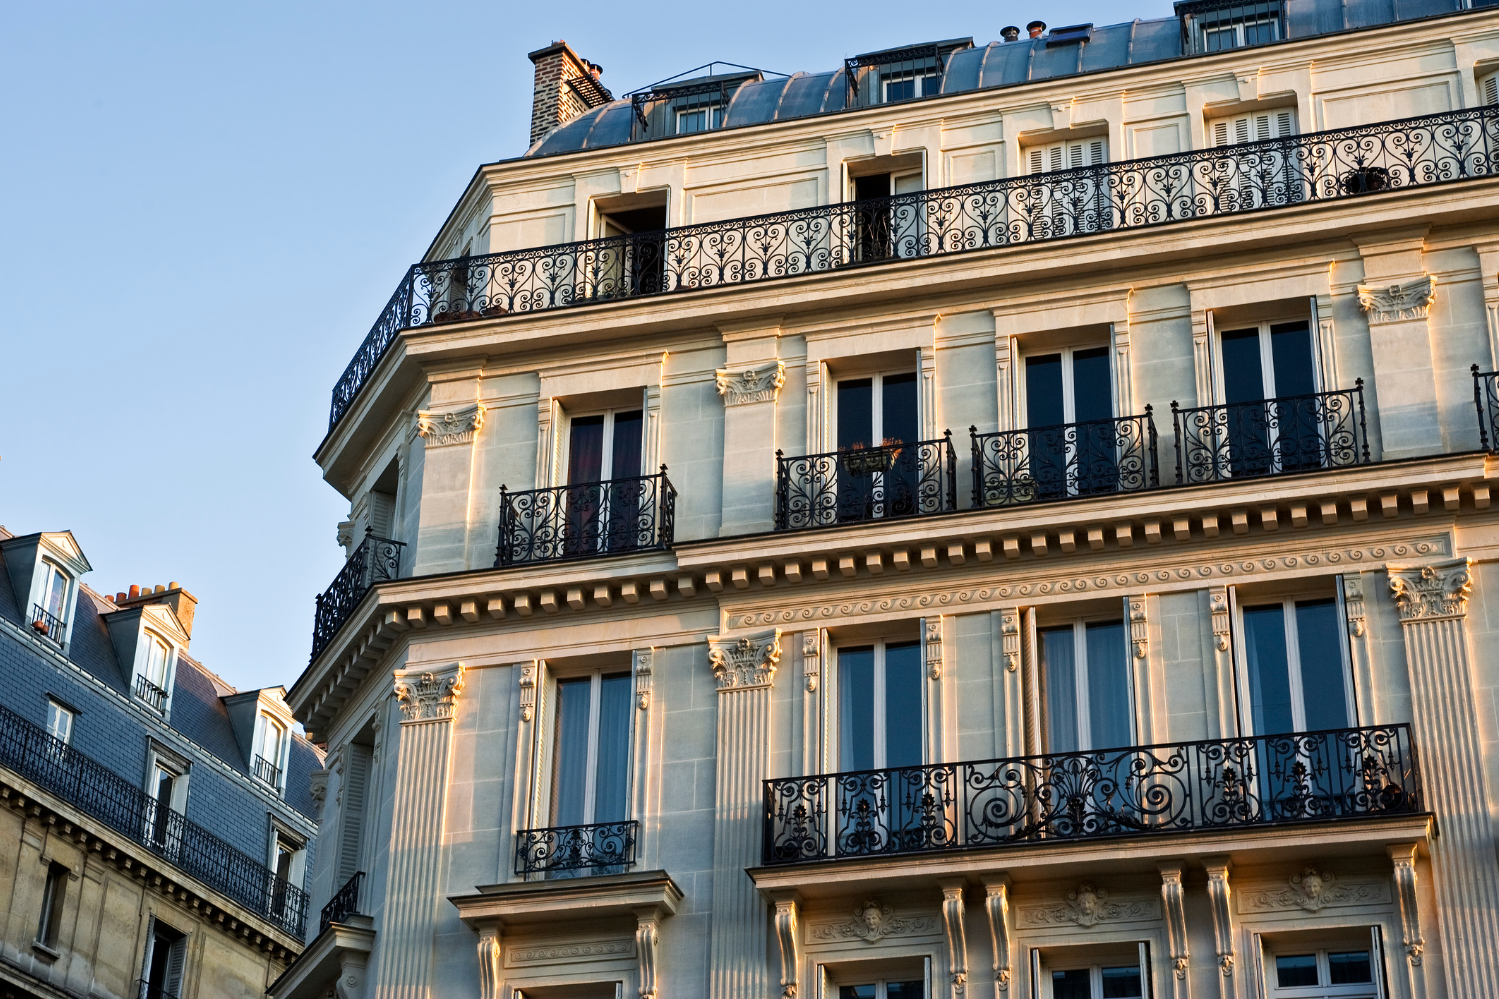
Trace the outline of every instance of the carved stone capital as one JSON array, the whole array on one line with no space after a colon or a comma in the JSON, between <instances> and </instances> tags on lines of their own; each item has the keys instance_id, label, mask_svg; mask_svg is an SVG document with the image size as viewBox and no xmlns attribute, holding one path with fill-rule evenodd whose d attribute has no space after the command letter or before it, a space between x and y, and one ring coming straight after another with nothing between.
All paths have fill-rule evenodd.
<instances>
[{"instance_id":1,"label":"carved stone capital","mask_svg":"<svg viewBox=\"0 0 1499 999\"><path fill-rule=\"evenodd\" d=\"M741 688L771 686L781 653L779 628L753 635L737 637L715 637L709 639L709 657L720 691Z\"/></svg>"},{"instance_id":2,"label":"carved stone capital","mask_svg":"<svg viewBox=\"0 0 1499 999\"><path fill-rule=\"evenodd\" d=\"M1429 309L1435 297L1436 279L1429 275L1419 279L1382 287L1358 285L1357 292L1360 304L1368 316L1370 322L1389 322L1427 318Z\"/></svg>"},{"instance_id":3,"label":"carved stone capital","mask_svg":"<svg viewBox=\"0 0 1499 999\"><path fill-rule=\"evenodd\" d=\"M424 440L427 448L466 444L472 442L478 430L482 427L485 411L485 406L477 404L463 409L447 412L418 411L417 432Z\"/></svg>"},{"instance_id":4,"label":"carved stone capital","mask_svg":"<svg viewBox=\"0 0 1499 999\"><path fill-rule=\"evenodd\" d=\"M533 719L536 697L537 682L542 665L542 660L535 659L516 664L519 676L521 721L529 722Z\"/></svg>"},{"instance_id":5,"label":"carved stone capital","mask_svg":"<svg viewBox=\"0 0 1499 999\"><path fill-rule=\"evenodd\" d=\"M450 720L455 717L458 699L464 684L464 665L460 662L441 670L404 670L395 672L394 691L400 703L404 723L438 720Z\"/></svg>"},{"instance_id":6,"label":"carved stone capital","mask_svg":"<svg viewBox=\"0 0 1499 999\"><path fill-rule=\"evenodd\" d=\"M321 810L325 802L330 774L330 770L326 769L313 770L309 778L309 794L313 800L317 809Z\"/></svg>"},{"instance_id":7,"label":"carved stone capital","mask_svg":"<svg viewBox=\"0 0 1499 999\"><path fill-rule=\"evenodd\" d=\"M655 649L652 647L633 650L633 668L637 698L637 706L640 711L650 709L653 681L653 670Z\"/></svg>"},{"instance_id":8,"label":"carved stone capital","mask_svg":"<svg viewBox=\"0 0 1499 999\"><path fill-rule=\"evenodd\" d=\"M775 401L785 378L785 365L781 360L770 362L738 369L717 369L715 373L718 393L723 397L726 406L735 406L750 403Z\"/></svg>"},{"instance_id":9,"label":"carved stone capital","mask_svg":"<svg viewBox=\"0 0 1499 999\"><path fill-rule=\"evenodd\" d=\"M1472 579L1467 557L1421 566L1391 564L1387 566L1392 593L1401 621L1432 620L1464 616Z\"/></svg>"}]
</instances>

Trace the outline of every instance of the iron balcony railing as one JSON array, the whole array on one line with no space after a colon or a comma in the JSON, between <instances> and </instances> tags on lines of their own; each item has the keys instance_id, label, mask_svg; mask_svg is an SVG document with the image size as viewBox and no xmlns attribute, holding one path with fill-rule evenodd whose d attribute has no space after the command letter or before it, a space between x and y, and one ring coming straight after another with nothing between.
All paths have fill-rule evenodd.
<instances>
[{"instance_id":1,"label":"iron balcony railing","mask_svg":"<svg viewBox=\"0 0 1499 999\"><path fill-rule=\"evenodd\" d=\"M512 492L501 486L499 539L495 563L496 567L587 558L671 547L673 542L676 492L662 464L659 474Z\"/></svg>"},{"instance_id":2,"label":"iron balcony railing","mask_svg":"<svg viewBox=\"0 0 1499 999\"><path fill-rule=\"evenodd\" d=\"M905 194L594 240L419 263L409 269L333 390L329 429L337 425L400 331L436 322L561 308L829 272L853 265L892 262L1248 213L1489 176L1499 169L1499 109L1497 105L1335 130Z\"/></svg>"},{"instance_id":3,"label":"iron balcony railing","mask_svg":"<svg viewBox=\"0 0 1499 999\"><path fill-rule=\"evenodd\" d=\"M299 887L276 875L274 871L158 801L121 776L8 709L0 705L0 764L67 802L191 876L300 939L306 915L307 897Z\"/></svg>"},{"instance_id":4,"label":"iron balcony railing","mask_svg":"<svg viewBox=\"0 0 1499 999\"><path fill-rule=\"evenodd\" d=\"M638 823L633 820L526 830L517 833L515 872L518 876L538 874L546 876L574 874L578 872L596 874L621 873L635 864Z\"/></svg>"},{"instance_id":5,"label":"iron balcony railing","mask_svg":"<svg viewBox=\"0 0 1499 999\"><path fill-rule=\"evenodd\" d=\"M134 690L136 698L146 704L158 713L164 712L168 696L167 691L150 680L143 674L137 675Z\"/></svg>"},{"instance_id":6,"label":"iron balcony railing","mask_svg":"<svg viewBox=\"0 0 1499 999\"><path fill-rule=\"evenodd\" d=\"M1367 464L1371 461L1364 411L1363 384L1361 377L1352 389L1185 409L1172 402L1176 449L1176 481L1182 485Z\"/></svg>"},{"instance_id":7,"label":"iron balcony railing","mask_svg":"<svg viewBox=\"0 0 1499 999\"><path fill-rule=\"evenodd\" d=\"M1470 369L1474 380L1474 399L1477 412L1481 449L1489 451L1499 451L1499 371L1482 372L1475 363Z\"/></svg>"},{"instance_id":8,"label":"iron balcony railing","mask_svg":"<svg viewBox=\"0 0 1499 999\"><path fill-rule=\"evenodd\" d=\"M66 637L66 630L64 621L59 617L51 613L39 604L35 604L33 608L31 626L33 633L60 649L64 646Z\"/></svg>"},{"instance_id":9,"label":"iron balcony railing","mask_svg":"<svg viewBox=\"0 0 1499 999\"><path fill-rule=\"evenodd\" d=\"M269 760L256 753L253 765L253 770L256 777L264 783L274 788L280 788L281 769Z\"/></svg>"},{"instance_id":10,"label":"iron balcony railing","mask_svg":"<svg viewBox=\"0 0 1499 999\"><path fill-rule=\"evenodd\" d=\"M970 427L974 507L1001 507L1043 501L1138 491L1159 486L1158 442L1150 405L1142 415L983 434Z\"/></svg>"},{"instance_id":11,"label":"iron balcony railing","mask_svg":"<svg viewBox=\"0 0 1499 999\"><path fill-rule=\"evenodd\" d=\"M145 979L137 980L136 999L178 999L178 993L167 990L165 987L154 985Z\"/></svg>"},{"instance_id":12,"label":"iron balcony railing","mask_svg":"<svg viewBox=\"0 0 1499 999\"><path fill-rule=\"evenodd\" d=\"M402 550L406 543L375 536L371 528L367 528L364 539L354 548L344 566L324 593L317 596L310 662L329 645L371 587L375 582L399 579Z\"/></svg>"},{"instance_id":13,"label":"iron balcony railing","mask_svg":"<svg viewBox=\"0 0 1499 999\"><path fill-rule=\"evenodd\" d=\"M322 909L319 922L319 935L326 931L331 923L344 922L349 916L359 914L359 895L365 873L361 871L354 874Z\"/></svg>"},{"instance_id":14,"label":"iron balcony railing","mask_svg":"<svg viewBox=\"0 0 1499 999\"><path fill-rule=\"evenodd\" d=\"M762 863L782 865L856 857L1001 847L1015 843L1190 832L1418 813L1424 808L1415 752L1407 725L1399 725L1255 737L766 780Z\"/></svg>"},{"instance_id":15,"label":"iron balcony railing","mask_svg":"<svg viewBox=\"0 0 1499 999\"><path fill-rule=\"evenodd\" d=\"M956 509L956 458L949 429L942 438L912 443L892 443L877 447L848 449L821 454L786 457L778 449L775 521L776 530L796 530L867 521L951 512Z\"/></svg>"}]
</instances>

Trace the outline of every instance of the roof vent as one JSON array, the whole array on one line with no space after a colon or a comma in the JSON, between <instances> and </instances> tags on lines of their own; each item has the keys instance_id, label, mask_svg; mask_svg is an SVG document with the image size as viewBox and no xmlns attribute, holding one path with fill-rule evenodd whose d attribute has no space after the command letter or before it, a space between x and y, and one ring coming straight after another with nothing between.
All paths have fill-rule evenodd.
<instances>
[{"instance_id":1,"label":"roof vent","mask_svg":"<svg viewBox=\"0 0 1499 999\"><path fill-rule=\"evenodd\" d=\"M1027 24L1026 28L1029 38L1035 39L1040 37L1045 31L1047 26L1045 22L1040 20L1034 20Z\"/></svg>"},{"instance_id":2,"label":"roof vent","mask_svg":"<svg viewBox=\"0 0 1499 999\"><path fill-rule=\"evenodd\" d=\"M1007 43L1018 41L1020 30L1017 26L1012 25L1002 28L1000 34L1003 41Z\"/></svg>"},{"instance_id":3,"label":"roof vent","mask_svg":"<svg viewBox=\"0 0 1499 999\"><path fill-rule=\"evenodd\" d=\"M1077 43L1083 43L1089 40L1093 31L1092 22L1053 29L1047 39L1047 47L1052 47Z\"/></svg>"}]
</instances>

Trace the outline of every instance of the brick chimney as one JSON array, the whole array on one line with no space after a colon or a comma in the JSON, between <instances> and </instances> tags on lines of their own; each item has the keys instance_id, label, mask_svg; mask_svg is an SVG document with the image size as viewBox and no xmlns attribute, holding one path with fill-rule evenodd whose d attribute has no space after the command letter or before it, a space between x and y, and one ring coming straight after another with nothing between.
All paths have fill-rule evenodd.
<instances>
[{"instance_id":1,"label":"brick chimney","mask_svg":"<svg viewBox=\"0 0 1499 999\"><path fill-rule=\"evenodd\" d=\"M543 48L527 54L535 66L535 72L530 139L532 144L552 130L591 109L612 100L612 94L598 81L603 68L578 56L563 39Z\"/></svg>"}]
</instances>

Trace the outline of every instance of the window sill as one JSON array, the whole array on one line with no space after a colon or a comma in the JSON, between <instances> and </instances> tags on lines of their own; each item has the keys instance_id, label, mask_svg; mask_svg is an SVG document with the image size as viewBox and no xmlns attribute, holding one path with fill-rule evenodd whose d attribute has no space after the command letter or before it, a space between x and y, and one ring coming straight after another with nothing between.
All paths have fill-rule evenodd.
<instances>
[{"instance_id":1,"label":"window sill","mask_svg":"<svg viewBox=\"0 0 1499 999\"><path fill-rule=\"evenodd\" d=\"M60 951L54 949L39 941L34 940L32 944L32 949L42 958L50 963L59 959L61 955Z\"/></svg>"}]
</instances>

